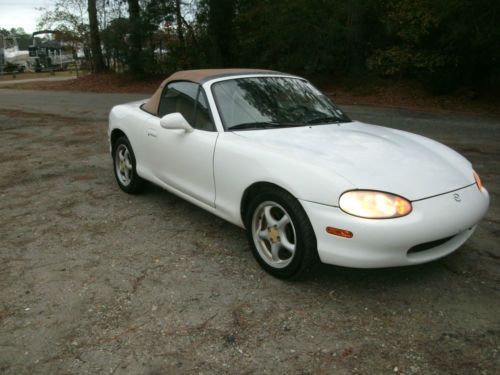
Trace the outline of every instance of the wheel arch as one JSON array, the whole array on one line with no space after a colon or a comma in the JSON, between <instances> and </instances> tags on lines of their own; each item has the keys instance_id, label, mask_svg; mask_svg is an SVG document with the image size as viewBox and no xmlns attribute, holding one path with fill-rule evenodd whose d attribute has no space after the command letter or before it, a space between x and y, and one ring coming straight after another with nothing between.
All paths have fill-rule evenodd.
<instances>
[{"instance_id":1,"label":"wheel arch","mask_svg":"<svg viewBox=\"0 0 500 375\"><path fill-rule=\"evenodd\" d=\"M125 133L122 129L118 128L114 128L116 129L113 129L110 135L110 138L111 148L113 148L116 142L119 138L123 136L127 138L128 139L127 135Z\"/></svg>"},{"instance_id":2,"label":"wheel arch","mask_svg":"<svg viewBox=\"0 0 500 375\"><path fill-rule=\"evenodd\" d=\"M245 221L246 211L250 202L252 197L259 193L263 191L270 190L276 190L274 189L280 190L294 197L295 197L291 192L281 186L271 182L263 181L259 181L253 183L244 190L240 203L240 212L241 220L245 226Z\"/></svg>"}]
</instances>

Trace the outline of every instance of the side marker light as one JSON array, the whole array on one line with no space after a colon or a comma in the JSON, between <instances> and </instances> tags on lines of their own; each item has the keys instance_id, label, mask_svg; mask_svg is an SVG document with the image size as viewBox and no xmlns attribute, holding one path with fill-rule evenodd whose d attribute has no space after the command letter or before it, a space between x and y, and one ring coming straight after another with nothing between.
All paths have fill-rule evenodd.
<instances>
[{"instance_id":1,"label":"side marker light","mask_svg":"<svg viewBox=\"0 0 500 375\"><path fill-rule=\"evenodd\" d=\"M339 237L351 238L353 237L353 233L347 230L337 228L333 227L327 227L326 230L327 233L334 235L341 236Z\"/></svg>"}]
</instances>

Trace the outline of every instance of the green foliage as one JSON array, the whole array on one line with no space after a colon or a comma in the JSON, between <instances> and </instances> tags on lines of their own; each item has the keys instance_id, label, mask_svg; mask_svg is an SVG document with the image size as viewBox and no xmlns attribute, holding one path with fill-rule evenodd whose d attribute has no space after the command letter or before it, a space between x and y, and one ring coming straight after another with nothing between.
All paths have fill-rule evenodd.
<instances>
[{"instance_id":1,"label":"green foliage","mask_svg":"<svg viewBox=\"0 0 500 375\"><path fill-rule=\"evenodd\" d=\"M447 56L440 50L435 50L429 41L429 37L434 35L441 21L440 16L431 8L432 0L392 0L387 2L385 12L386 16L383 20L387 43L387 47L374 50L367 62L368 67L377 71L386 76L413 76L423 71L434 72L445 66L449 62Z\"/></svg>"},{"instance_id":2,"label":"green foliage","mask_svg":"<svg viewBox=\"0 0 500 375\"><path fill-rule=\"evenodd\" d=\"M442 21L439 28L433 37L435 42L436 48L441 50L445 55L453 59L446 67L446 71L438 72L429 79L434 80L456 82L451 88L460 85L474 86L478 87L491 86L499 83L500 75L500 2L495 0L436 0L434 6L437 12L442 15ZM441 90L448 91L449 87L445 87Z\"/></svg>"},{"instance_id":3,"label":"green foliage","mask_svg":"<svg viewBox=\"0 0 500 375\"><path fill-rule=\"evenodd\" d=\"M20 50L24 50L28 49L29 45L31 45L32 40L30 34L27 34L23 28L19 27L20 28L11 28L10 32L8 29L0 28L0 35L7 37L15 37L18 44L18 46ZM0 48L4 47L0 44Z\"/></svg>"},{"instance_id":4,"label":"green foliage","mask_svg":"<svg viewBox=\"0 0 500 375\"><path fill-rule=\"evenodd\" d=\"M127 63L128 44L125 37L129 29L129 23L127 18L114 18L105 29L101 31L101 40L103 47L105 58L109 67L116 71L121 71Z\"/></svg>"},{"instance_id":5,"label":"green foliage","mask_svg":"<svg viewBox=\"0 0 500 375\"><path fill-rule=\"evenodd\" d=\"M166 74L177 69L232 66L268 68L309 75L359 78L374 75L396 79L409 78L418 80L435 92L448 92L460 86L491 87L500 84L500 1L496 0L212 0L99 0L102 42L108 67L119 71L140 70L147 74ZM85 44L88 39L88 21L80 14L87 0L57 0L54 9L46 12L42 18L43 24L57 27L69 35L73 32L75 42ZM121 7L138 3L141 8L131 13Z\"/></svg>"},{"instance_id":6,"label":"green foliage","mask_svg":"<svg viewBox=\"0 0 500 375\"><path fill-rule=\"evenodd\" d=\"M492 0L390 0L385 3L384 31L383 44L378 48L374 49L367 61L367 67L385 76L415 78L425 84L428 88L437 93L449 92L462 85L479 86L492 83L498 78L500 29L498 22L500 14L500 2Z\"/></svg>"},{"instance_id":7,"label":"green foliage","mask_svg":"<svg viewBox=\"0 0 500 375\"><path fill-rule=\"evenodd\" d=\"M348 2L339 0L291 0L286 2L263 0L239 0L235 22L237 63L241 65L258 65L307 74L323 73L330 74L355 74L366 69L365 62L372 47L378 43L379 34L371 31L379 28L379 18L380 10L379 1L371 0L353 0Z\"/></svg>"}]
</instances>

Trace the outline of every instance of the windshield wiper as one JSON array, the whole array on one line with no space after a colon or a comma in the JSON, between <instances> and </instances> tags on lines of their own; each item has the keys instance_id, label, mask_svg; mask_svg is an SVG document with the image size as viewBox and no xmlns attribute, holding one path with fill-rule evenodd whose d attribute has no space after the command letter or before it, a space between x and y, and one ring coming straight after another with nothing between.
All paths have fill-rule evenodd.
<instances>
[{"instance_id":1,"label":"windshield wiper","mask_svg":"<svg viewBox=\"0 0 500 375\"><path fill-rule=\"evenodd\" d=\"M302 126L306 125L303 123L296 123L276 122L250 122L246 123L243 123L232 126L227 129L229 130L233 130L254 129L265 129L285 127Z\"/></svg>"},{"instance_id":2,"label":"windshield wiper","mask_svg":"<svg viewBox=\"0 0 500 375\"><path fill-rule=\"evenodd\" d=\"M325 117L320 117L314 118L310 120L306 121L306 124L322 124L335 123L348 122L348 120L337 117L331 116L323 116Z\"/></svg>"}]
</instances>

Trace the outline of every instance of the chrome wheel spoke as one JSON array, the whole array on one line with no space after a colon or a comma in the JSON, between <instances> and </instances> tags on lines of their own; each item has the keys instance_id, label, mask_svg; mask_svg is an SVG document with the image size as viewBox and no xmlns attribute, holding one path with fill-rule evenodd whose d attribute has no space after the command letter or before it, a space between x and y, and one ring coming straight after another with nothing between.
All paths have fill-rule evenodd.
<instances>
[{"instance_id":1,"label":"chrome wheel spoke","mask_svg":"<svg viewBox=\"0 0 500 375\"><path fill-rule=\"evenodd\" d=\"M282 247L286 249L288 251L293 255L295 251L295 244L291 243L286 236L282 236L284 237L281 237L281 243Z\"/></svg>"},{"instance_id":2,"label":"chrome wheel spoke","mask_svg":"<svg viewBox=\"0 0 500 375\"><path fill-rule=\"evenodd\" d=\"M283 229L286 225L290 223L290 217L285 213L281 219L276 224L278 228Z\"/></svg>"},{"instance_id":3,"label":"chrome wheel spoke","mask_svg":"<svg viewBox=\"0 0 500 375\"><path fill-rule=\"evenodd\" d=\"M266 222L267 226L269 227L277 224L277 220L273 217L271 211L273 207L271 206L266 206L264 209L264 215Z\"/></svg>"},{"instance_id":4,"label":"chrome wheel spoke","mask_svg":"<svg viewBox=\"0 0 500 375\"><path fill-rule=\"evenodd\" d=\"M273 243L272 245L271 243L271 248L272 260L275 262L280 262L281 260L279 257L279 251L281 248L280 244L278 243Z\"/></svg>"},{"instance_id":5,"label":"chrome wheel spoke","mask_svg":"<svg viewBox=\"0 0 500 375\"><path fill-rule=\"evenodd\" d=\"M258 232L258 235L261 240L269 240L268 230L266 229L264 230L262 230Z\"/></svg>"}]
</instances>

